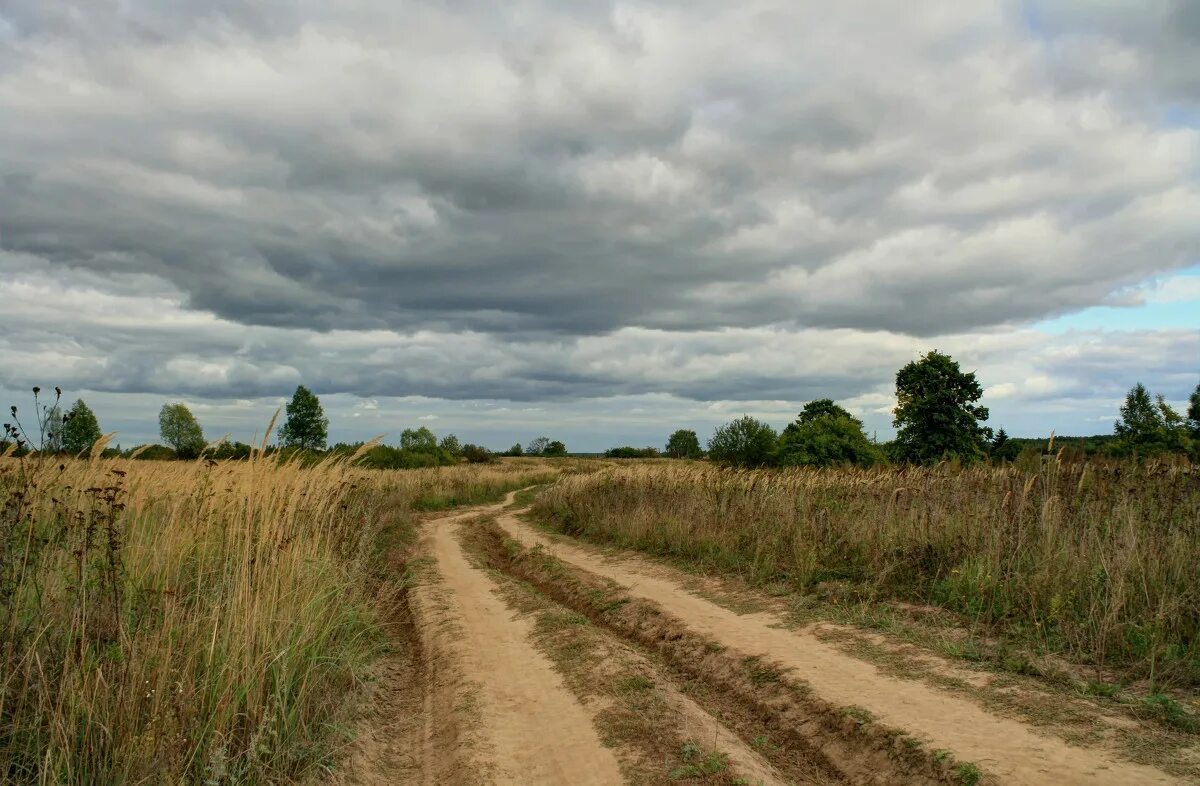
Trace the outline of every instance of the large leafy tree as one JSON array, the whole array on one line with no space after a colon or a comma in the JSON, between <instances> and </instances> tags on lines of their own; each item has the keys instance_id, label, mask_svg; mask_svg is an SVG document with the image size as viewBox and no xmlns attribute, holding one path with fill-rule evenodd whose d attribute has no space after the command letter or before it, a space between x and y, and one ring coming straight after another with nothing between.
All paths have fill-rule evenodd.
<instances>
[{"instance_id":1,"label":"large leafy tree","mask_svg":"<svg viewBox=\"0 0 1200 786\"><path fill-rule=\"evenodd\" d=\"M312 450L324 450L327 442L328 419L324 413L318 397L301 384L296 390L291 400L286 406L286 421L279 429L278 434L281 445L285 447L295 447Z\"/></svg>"},{"instance_id":2,"label":"large leafy tree","mask_svg":"<svg viewBox=\"0 0 1200 786\"><path fill-rule=\"evenodd\" d=\"M754 467L769 464L773 459L778 437L771 425L746 415L717 428L708 444L709 457L715 461L739 467Z\"/></svg>"},{"instance_id":3,"label":"large leafy tree","mask_svg":"<svg viewBox=\"0 0 1200 786\"><path fill-rule=\"evenodd\" d=\"M1171 451L1187 451L1190 442L1184 418L1169 405L1160 394L1155 400L1144 385L1139 382L1128 393L1120 410L1120 416L1113 426L1116 436L1116 449L1118 453L1147 455Z\"/></svg>"},{"instance_id":4,"label":"large leafy tree","mask_svg":"<svg viewBox=\"0 0 1200 786\"><path fill-rule=\"evenodd\" d=\"M163 441L174 449L178 457L188 459L197 457L206 445L200 425L188 407L182 403L168 403L163 405L159 415L160 435Z\"/></svg>"},{"instance_id":5,"label":"large leafy tree","mask_svg":"<svg viewBox=\"0 0 1200 786\"><path fill-rule=\"evenodd\" d=\"M546 445L542 452L542 456L553 457L561 457L567 455L567 449L564 443L558 440L551 440Z\"/></svg>"},{"instance_id":6,"label":"large leafy tree","mask_svg":"<svg viewBox=\"0 0 1200 786\"><path fill-rule=\"evenodd\" d=\"M878 447L870 442L863 430L862 422L830 399L822 399L808 403L795 421L786 427L780 439L777 460L781 465L790 466L871 465L879 461L882 455Z\"/></svg>"},{"instance_id":7,"label":"large leafy tree","mask_svg":"<svg viewBox=\"0 0 1200 786\"><path fill-rule=\"evenodd\" d=\"M73 405L64 417L63 434L63 448L69 453L76 455L90 450L102 434L98 421L94 413L83 400L79 398Z\"/></svg>"},{"instance_id":8,"label":"large leafy tree","mask_svg":"<svg viewBox=\"0 0 1200 786\"><path fill-rule=\"evenodd\" d=\"M980 424L989 418L988 408L977 405L983 391L973 372L963 372L958 363L949 356L934 350L901 368L896 375L897 406L894 411L894 425L897 429L896 450L901 459L917 463L931 463L951 456L970 461L979 457L992 434L990 429Z\"/></svg>"},{"instance_id":9,"label":"large leafy tree","mask_svg":"<svg viewBox=\"0 0 1200 786\"><path fill-rule=\"evenodd\" d=\"M671 434L665 447L665 454L671 458L692 459L700 458L703 454L696 432L688 429L680 429Z\"/></svg>"}]
</instances>

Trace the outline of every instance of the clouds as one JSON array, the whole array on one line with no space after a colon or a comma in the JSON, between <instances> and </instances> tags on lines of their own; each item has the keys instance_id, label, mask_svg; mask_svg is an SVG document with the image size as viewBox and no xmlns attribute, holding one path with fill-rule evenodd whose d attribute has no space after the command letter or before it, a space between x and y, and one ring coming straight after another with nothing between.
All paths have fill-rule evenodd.
<instances>
[{"instance_id":1,"label":"clouds","mask_svg":"<svg viewBox=\"0 0 1200 786\"><path fill-rule=\"evenodd\" d=\"M77 3L9 2L0 17L0 258L12 383L33 365L93 389L234 398L278 395L302 379L319 390L359 395L544 400L656 394L720 400L876 395L915 347L1005 339L1021 347L1026 324L1098 304L1200 260L1200 137L1196 121L1196 31L1188 3L1140 4L1128 12L1072 3L890 4L533 2L500 8L484 3Z\"/></svg>"}]
</instances>

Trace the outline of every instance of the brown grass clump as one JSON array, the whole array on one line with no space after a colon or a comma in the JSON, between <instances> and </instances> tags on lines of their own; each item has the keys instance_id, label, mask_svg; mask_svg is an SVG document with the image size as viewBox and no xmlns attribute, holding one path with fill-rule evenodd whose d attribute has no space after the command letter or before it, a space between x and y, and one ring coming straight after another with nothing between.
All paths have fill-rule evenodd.
<instances>
[{"instance_id":1,"label":"brown grass clump","mask_svg":"<svg viewBox=\"0 0 1200 786\"><path fill-rule=\"evenodd\" d=\"M799 590L815 589L841 597L899 599L943 606L989 627L1094 666L1099 680L1112 676L1197 687L1200 679L1200 467L1174 463L1082 463L1061 458L1033 467L960 467L758 471L724 470L696 463L628 465L593 474L566 477L539 497L536 511L565 532L664 555L705 569L735 573L760 583L786 581Z\"/></svg>"},{"instance_id":2,"label":"brown grass clump","mask_svg":"<svg viewBox=\"0 0 1200 786\"><path fill-rule=\"evenodd\" d=\"M257 456L246 462L165 462L100 459L98 448L91 459L0 458L0 775L4 782L98 783L195 781L207 783L289 781L311 774L335 755L343 712L360 676L384 644L378 619L401 577L378 576L382 547L406 538L413 510L424 505L479 501L548 477L546 467L534 464L375 473L332 460L306 468Z\"/></svg>"}]
</instances>

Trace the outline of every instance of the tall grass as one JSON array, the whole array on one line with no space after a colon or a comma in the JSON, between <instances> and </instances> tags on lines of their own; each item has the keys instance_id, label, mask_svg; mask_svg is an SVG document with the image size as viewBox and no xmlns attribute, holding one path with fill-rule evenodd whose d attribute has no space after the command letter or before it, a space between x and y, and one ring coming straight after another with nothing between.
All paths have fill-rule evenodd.
<instances>
[{"instance_id":1,"label":"tall grass","mask_svg":"<svg viewBox=\"0 0 1200 786\"><path fill-rule=\"evenodd\" d=\"M337 725L362 672L379 651L389 590L372 574L383 529L405 528L422 500L439 497L476 502L548 477L545 466L528 464L379 472L330 461L308 469L259 457L252 461L218 463L0 458L0 782L89 783L293 781L311 774L335 754Z\"/></svg>"},{"instance_id":2,"label":"tall grass","mask_svg":"<svg viewBox=\"0 0 1200 786\"><path fill-rule=\"evenodd\" d=\"M1121 670L1123 675L1198 686L1200 677L1200 469L1187 463L1081 463L1062 458L1029 467L960 467L766 471L728 471L697 464L626 466L591 475L566 477L539 497L538 511L567 532L682 559L706 569L736 572L756 582L789 581L801 590L831 582L863 596L940 605L1083 662Z\"/></svg>"}]
</instances>

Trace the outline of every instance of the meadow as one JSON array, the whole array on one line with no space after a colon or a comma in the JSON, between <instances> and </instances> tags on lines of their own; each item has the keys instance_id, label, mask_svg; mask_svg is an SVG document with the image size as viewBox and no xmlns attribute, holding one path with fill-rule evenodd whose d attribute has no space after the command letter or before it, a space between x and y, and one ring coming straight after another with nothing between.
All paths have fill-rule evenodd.
<instances>
[{"instance_id":1,"label":"meadow","mask_svg":"<svg viewBox=\"0 0 1200 786\"><path fill-rule=\"evenodd\" d=\"M0 458L0 756L3 782L84 783L191 782L288 782L316 777L346 742L345 717L365 672L386 644L386 619L404 582L385 563L383 551L412 538L417 511L486 501L553 475L544 462L521 460L495 465L396 471L363 470L341 456L307 468L256 453L246 462L172 462L101 458L103 440L89 458Z\"/></svg>"},{"instance_id":2,"label":"meadow","mask_svg":"<svg viewBox=\"0 0 1200 786\"><path fill-rule=\"evenodd\" d=\"M565 477L538 497L536 514L566 534L660 555L702 571L736 574L753 583L844 601L898 601L947 609L974 630L1019 642L1039 652L1058 654L1086 667L1096 684L1142 680L1152 694L1166 684L1193 692L1200 682L1200 469L1184 460L1118 461L1084 460L1065 452L1050 460L1000 465L887 466L870 469L729 470L697 462L638 462L594 474Z\"/></svg>"}]
</instances>

